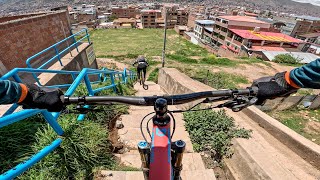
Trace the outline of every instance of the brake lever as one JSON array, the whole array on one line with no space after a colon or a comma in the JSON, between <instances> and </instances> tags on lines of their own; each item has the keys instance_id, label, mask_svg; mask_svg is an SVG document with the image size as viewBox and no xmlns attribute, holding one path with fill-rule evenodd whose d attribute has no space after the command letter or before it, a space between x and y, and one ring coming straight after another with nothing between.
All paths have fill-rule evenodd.
<instances>
[{"instance_id":1,"label":"brake lever","mask_svg":"<svg viewBox=\"0 0 320 180\"><path fill-rule=\"evenodd\" d=\"M230 109L234 112L238 112L247 107L255 104L258 100L259 99L255 97L251 97L239 96L232 100L227 102L220 105L218 106L221 107L225 107Z\"/></svg>"}]
</instances>

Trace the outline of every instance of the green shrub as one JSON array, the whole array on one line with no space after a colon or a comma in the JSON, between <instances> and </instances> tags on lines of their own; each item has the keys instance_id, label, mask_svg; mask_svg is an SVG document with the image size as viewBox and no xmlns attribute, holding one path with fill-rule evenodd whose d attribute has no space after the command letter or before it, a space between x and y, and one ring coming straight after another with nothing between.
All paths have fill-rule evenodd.
<instances>
[{"instance_id":1,"label":"green shrub","mask_svg":"<svg viewBox=\"0 0 320 180\"><path fill-rule=\"evenodd\" d=\"M167 58L183 63L190 64L194 63L198 63L197 60L186 57L182 55L173 54L169 54L165 56L167 56Z\"/></svg>"},{"instance_id":2,"label":"green shrub","mask_svg":"<svg viewBox=\"0 0 320 180\"><path fill-rule=\"evenodd\" d=\"M289 54L280 54L276 56L275 57L273 61L277 63L291 64L295 65L293 64L300 64L302 60L303 59L296 58L292 56L292 55L288 53Z\"/></svg>"},{"instance_id":3,"label":"green shrub","mask_svg":"<svg viewBox=\"0 0 320 180\"><path fill-rule=\"evenodd\" d=\"M148 81L152 81L156 83L158 83L158 78L159 68L155 68L150 74L148 78Z\"/></svg>"},{"instance_id":4,"label":"green shrub","mask_svg":"<svg viewBox=\"0 0 320 180\"><path fill-rule=\"evenodd\" d=\"M224 156L231 157L232 153L230 149L231 145L231 140L234 138L249 138L251 131L241 128L237 127L234 122L234 119L230 117L226 114L224 110L217 111L207 110L203 110L205 111L189 112L184 113L185 126L190 135L191 140L194 148L196 152L205 151L210 151L214 153L216 160L220 161Z\"/></svg>"}]
</instances>

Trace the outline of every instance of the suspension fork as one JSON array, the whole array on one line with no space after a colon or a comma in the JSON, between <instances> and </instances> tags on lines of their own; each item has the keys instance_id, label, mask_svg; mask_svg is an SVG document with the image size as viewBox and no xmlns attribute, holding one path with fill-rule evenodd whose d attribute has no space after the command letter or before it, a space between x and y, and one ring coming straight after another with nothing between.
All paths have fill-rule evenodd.
<instances>
[{"instance_id":1,"label":"suspension fork","mask_svg":"<svg viewBox=\"0 0 320 180\"><path fill-rule=\"evenodd\" d=\"M150 160L150 146L147 142L143 141L142 141L138 143L138 149L140 156L142 164L142 168L145 180L148 180L149 176Z\"/></svg>"},{"instance_id":2,"label":"suspension fork","mask_svg":"<svg viewBox=\"0 0 320 180\"><path fill-rule=\"evenodd\" d=\"M185 150L186 144L183 140L180 140L173 142L171 146L172 152L171 150L172 157L171 161L173 169L173 174L174 180L180 180L180 176L183 166L182 164L183 154Z\"/></svg>"}]
</instances>

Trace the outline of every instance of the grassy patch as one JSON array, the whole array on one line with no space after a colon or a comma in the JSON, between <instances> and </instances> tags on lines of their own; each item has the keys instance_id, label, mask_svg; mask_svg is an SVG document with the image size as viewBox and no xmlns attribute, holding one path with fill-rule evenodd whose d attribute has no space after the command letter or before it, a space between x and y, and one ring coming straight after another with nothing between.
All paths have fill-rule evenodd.
<instances>
[{"instance_id":1,"label":"grassy patch","mask_svg":"<svg viewBox=\"0 0 320 180\"><path fill-rule=\"evenodd\" d=\"M158 78L159 68L155 68L150 74L147 80L150 81L154 81L152 82L158 83Z\"/></svg>"},{"instance_id":2,"label":"grassy patch","mask_svg":"<svg viewBox=\"0 0 320 180\"><path fill-rule=\"evenodd\" d=\"M19 177L19 179L91 179L95 169L101 168L108 169L114 169L116 162L111 153L111 145L108 139L108 130L109 122L119 114L127 113L127 106L121 105L113 105L111 106L98 106L97 108L103 110L104 112L89 113L84 121L77 121L77 115L73 114L64 114L59 117L58 122L61 125L65 132L62 143L59 147ZM1 155L0 160L0 173L4 172L36 153L59 137L40 115L34 117L21 121L0 129L0 138L1 142L0 151ZM118 92L125 94L130 94L134 93L132 89L132 82L127 85L122 85L118 88ZM85 85L80 85L74 96L86 95ZM112 90L105 90L100 94L113 94ZM104 86L108 84L99 84L94 87Z\"/></svg>"},{"instance_id":3,"label":"grassy patch","mask_svg":"<svg viewBox=\"0 0 320 180\"><path fill-rule=\"evenodd\" d=\"M278 120L285 125L291 129L305 137L310 140L320 145L320 110L311 110L299 109L298 108L294 109L281 111L276 111L268 112L269 115Z\"/></svg>"},{"instance_id":4,"label":"grassy patch","mask_svg":"<svg viewBox=\"0 0 320 180\"><path fill-rule=\"evenodd\" d=\"M236 61L233 61L227 58L218 58L212 59L214 58L205 57L207 58L202 58L200 62L204 64L208 64L217 66L221 66L234 67L238 64Z\"/></svg>"},{"instance_id":5,"label":"grassy patch","mask_svg":"<svg viewBox=\"0 0 320 180\"><path fill-rule=\"evenodd\" d=\"M231 89L238 88L238 85L241 84L247 84L250 82L244 76L235 74L232 74L224 72L217 72L213 73L209 71L201 70L203 71L198 71L191 77L202 82L216 89Z\"/></svg>"},{"instance_id":6,"label":"grassy patch","mask_svg":"<svg viewBox=\"0 0 320 180\"><path fill-rule=\"evenodd\" d=\"M242 128L237 127L234 122L234 119L228 116L227 115L224 110L218 111L206 110L204 111L192 112L188 112L184 113L185 126L190 135L191 140L194 148L196 152L205 151L210 151L214 155L216 160L220 161L224 157L231 157L232 153L230 147L232 146L231 142L232 138L250 138L250 131Z\"/></svg>"},{"instance_id":7,"label":"grassy patch","mask_svg":"<svg viewBox=\"0 0 320 180\"><path fill-rule=\"evenodd\" d=\"M162 56L163 40L163 30L159 29L142 29L144 30L136 29L110 29L106 30L96 30L91 32L91 39L94 43L96 56L99 58L112 58L119 61L122 61L127 58L131 59L135 59L139 55L144 55L147 57L158 56ZM177 34L174 30L168 30L167 43L167 58L183 63L196 63L198 61L189 57L193 56L207 57L209 54L207 50L197 45L195 45Z\"/></svg>"},{"instance_id":8,"label":"grassy patch","mask_svg":"<svg viewBox=\"0 0 320 180\"><path fill-rule=\"evenodd\" d=\"M106 29L102 29L100 30L96 30L92 32L90 37L94 44L95 52L98 58L103 55L106 56L114 55L113 56L127 55L128 54L151 56L161 56L163 45L163 30L161 29ZM167 50L169 51L178 49L181 43L188 44L190 43L181 37L173 30L168 30Z\"/></svg>"},{"instance_id":9,"label":"grassy patch","mask_svg":"<svg viewBox=\"0 0 320 180\"><path fill-rule=\"evenodd\" d=\"M297 95L303 96L310 95L315 95L314 91L312 90L314 89L309 89L301 88L303 89L299 89L296 94Z\"/></svg>"},{"instance_id":10,"label":"grassy patch","mask_svg":"<svg viewBox=\"0 0 320 180\"><path fill-rule=\"evenodd\" d=\"M267 62L261 59L256 58L240 57L238 62L242 64L257 64L261 63L269 67L273 67L272 66L269 62Z\"/></svg>"},{"instance_id":11,"label":"grassy patch","mask_svg":"<svg viewBox=\"0 0 320 180\"><path fill-rule=\"evenodd\" d=\"M189 64L193 64L198 63L198 61L194 59L186 57L186 56L174 54L168 54L170 55L166 55L166 57L172 60L173 60L183 63Z\"/></svg>"}]
</instances>

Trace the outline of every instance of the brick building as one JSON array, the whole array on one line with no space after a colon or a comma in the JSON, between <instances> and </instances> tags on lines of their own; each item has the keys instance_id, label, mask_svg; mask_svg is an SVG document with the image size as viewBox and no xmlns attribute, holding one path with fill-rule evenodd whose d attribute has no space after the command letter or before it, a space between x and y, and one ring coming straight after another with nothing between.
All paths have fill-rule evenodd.
<instances>
[{"instance_id":1,"label":"brick building","mask_svg":"<svg viewBox=\"0 0 320 180\"><path fill-rule=\"evenodd\" d=\"M113 21L115 27L118 28L132 28L137 26L137 23L135 19L133 18L119 18Z\"/></svg>"},{"instance_id":2,"label":"brick building","mask_svg":"<svg viewBox=\"0 0 320 180\"><path fill-rule=\"evenodd\" d=\"M187 27L190 29L194 29L195 25L195 21L198 20L204 20L205 18L206 17L202 14L196 13L190 13L188 16Z\"/></svg>"},{"instance_id":3,"label":"brick building","mask_svg":"<svg viewBox=\"0 0 320 180\"><path fill-rule=\"evenodd\" d=\"M292 31L290 35L293 37L297 37L296 36L308 33L315 33L320 32L320 18L314 18L312 19L303 19L297 20L296 24Z\"/></svg>"},{"instance_id":4,"label":"brick building","mask_svg":"<svg viewBox=\"0 0 320 180\"><path fill-rule=\"evenodd\" d=\"M142 27L145 28L156 28L158 27L158 23L157 19L161 18L161 11L159 10L141 10L141 19Z\"/></svg>"},{"instance_id":5,"label":"brick building","mask_svg":"<svg viewBox=\"0 0 320 180\"><path fill-rule=\"evenodd\" d=\"M118 18L134 18L139 14L139 10L136 7L132 6L128 6L130 7L112 7L111 11L112 15L113 15Z\"/></svg>"},{"instance_id":6,"label":"brick building","mask_svg":"<svg viewBox=\"0 0 320 180\"><path fill-rule=\"evenodd\" d=\"M15 16L0 18L0 74L4 74L10 70L17 67L23 68L26 67L26 59L42 50L63 39L67 36L71 36L70 27L69 15L67 11L58 11L56 12L52 12L37 14L19 16ZM40 59L33 62L35 63L47 58L42 56ZM63 46L58 48L64 48Z\"/></svg>"},{"instance_id":7,"label":"brick building","mask_svg":"<svg viewBox=\"0 0 320 180\"><path fill-rule=\"evenodd\" d=\"M281 22L279 23L283 23L286 25L281 27L281 32L291 36L294 37L296 37L300 35L311 33L315 33L320 32L320 18L316 17L306 16L284 17L275 16L274 15L273 20L275 23Z\"/></svg>"},{"instance_id":8,"label":"brick building","mask_svg":"<svg viewBox=\"0 0 320 180\"><path fill-rule=\"evenodd\" d=\"M182 25L186 26L188 22L188 13L186 9L180 8L176 5L166 5L161 9L162 17L168 16L167 17L167 28L171 28L171 29L175 27L175 25Z\"/></svg>"}]
</instances>

